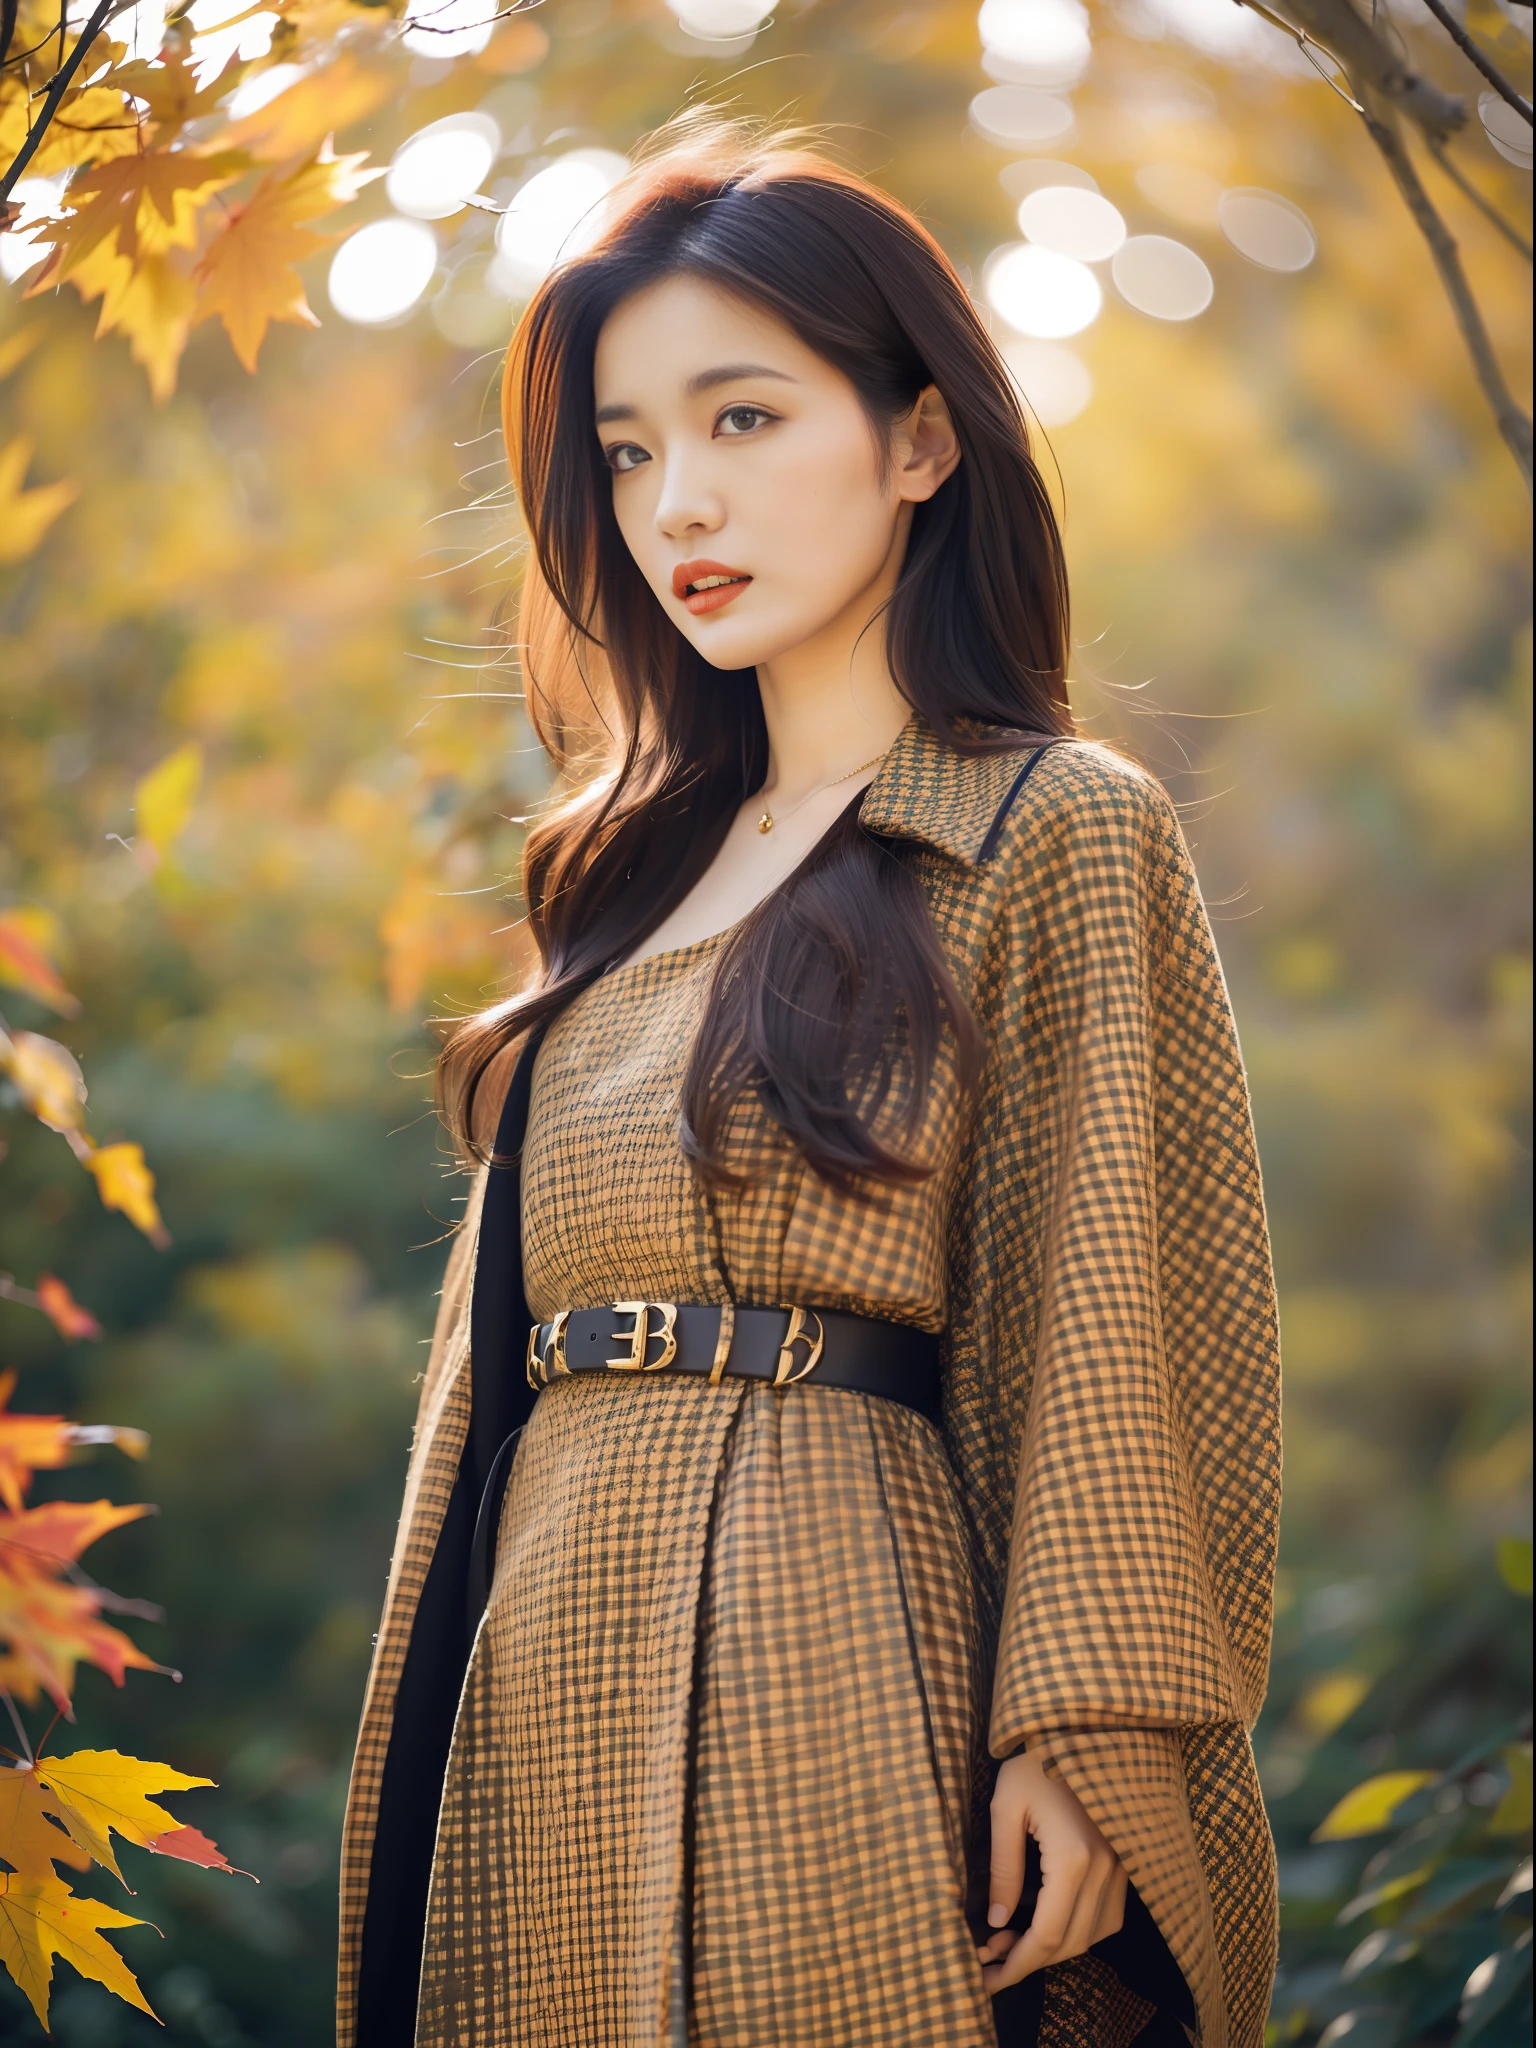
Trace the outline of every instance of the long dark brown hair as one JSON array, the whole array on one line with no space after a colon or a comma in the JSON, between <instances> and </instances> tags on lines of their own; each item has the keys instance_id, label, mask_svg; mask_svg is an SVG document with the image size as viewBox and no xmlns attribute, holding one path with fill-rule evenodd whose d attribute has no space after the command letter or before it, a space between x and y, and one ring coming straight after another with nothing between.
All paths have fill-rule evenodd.
<instances>
[{"instance_id":1,"label":"long dark brown hair","mask_svg":"<svg viewBox=\"0 0 1536 2048\"><path fill-rule=\"evenodd\" d=\"M600 237L549 277L524 314L509 351L502 388L505 437L531 545L521 622L528 707L541 738L562 767L571 768L574 677L607 727L607 745L577 788L528 832L522 891L543 967L532 988L458 1025L439 1063L439 1098L449 1130L469 1157L487 1156L475 1133L475 1094L488 1066L513 1040L543 1024L647 938L709 868L739 808L767 776L767 734L754 672L714 669L668 620L621 539L594 420L593 359L603 325L623 300L669 276L691 275L769 311L849 380L882 436L931 382L947 402L962 456L952 476L914 512L904 564L884 622L890 672L913 709L959 754L977 755L1067 733L1068 588L1059 533L1013 386L951 263L921 224L886 194L820 155L707 115L675 125L610 197ZM793 874L741 923L723 949L682 1092L683 1145L705 1180L730 1181L722 1147L732 1103L751 1090L818 1173L849 1191L926 1172L898 1148L914 1136L947 1027L963 1079L974 1070L978 1039L901 849L862 829L856 799Z\"/></svg>"}]
</instances>

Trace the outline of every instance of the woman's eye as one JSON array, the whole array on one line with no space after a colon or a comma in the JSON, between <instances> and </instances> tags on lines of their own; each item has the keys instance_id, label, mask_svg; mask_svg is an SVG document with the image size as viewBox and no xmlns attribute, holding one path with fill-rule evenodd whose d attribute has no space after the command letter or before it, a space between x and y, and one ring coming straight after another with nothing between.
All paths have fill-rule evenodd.
<instances>
[{"instance_id":1,"label":"woman's eye","mask_svg":"<svg viewBox=\"0 0 1536 2048\"><path fill-rule=\"evenodd\" d=\"M727 408L721 415L717 423L717 431L736 436L752 432L764 422L774 417L763 408L754 405L742 404Z\"/></svg>"},{"instance_id":2,"label":"woman's eye","mask_svg":"<svg viewBox=\"0 0 1536 2048\"><path fill-rule=\"evenodd\" d=\"M651 459L646 451L635 444L616 444L605 451L608 467L617 473L624 473Z\"/></svg>"}]
</instances>

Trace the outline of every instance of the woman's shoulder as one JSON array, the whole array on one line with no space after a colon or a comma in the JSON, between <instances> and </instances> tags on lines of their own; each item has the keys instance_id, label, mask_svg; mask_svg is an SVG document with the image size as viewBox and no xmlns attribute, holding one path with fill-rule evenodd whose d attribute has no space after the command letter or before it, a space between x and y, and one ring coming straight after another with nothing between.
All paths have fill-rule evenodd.
<instances>
[{"instance_id":1,"label":"woman's shoulder","mask_svg":"<svg viewBox=\"0 0 1536 2048\"><path fill-rule=\"evenodd\" d=\"M1076 846L1099 843L1104 849L1145 847L1149 839L1182 841L1173 802L1159 780L1141 764L1103 742L1073 737L1048 744L1030 766L996 843L999 859L1017 858L1026 850L1037 859L1044 845Z\"/></svg>"}]
</instances>

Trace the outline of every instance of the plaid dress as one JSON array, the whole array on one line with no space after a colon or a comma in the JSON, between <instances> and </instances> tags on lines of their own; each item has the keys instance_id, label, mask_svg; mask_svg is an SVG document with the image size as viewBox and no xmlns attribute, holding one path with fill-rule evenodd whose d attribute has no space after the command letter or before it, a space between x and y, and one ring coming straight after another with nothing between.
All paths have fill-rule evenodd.
<instances>
[{"instance_id":1,"label":"plaid dress","mask_svg":"<svg viewBox=\"0 0 1536 2048\"><path fill-rule=\"evenodd\" d=\"M701 1199L675 1148L676 1088L715 942L611 973L556 1024L541 1053L525 1157L526 1291L535 1314L620 1296L801 1302L945 1328L945 1427L846 1391L651 1378L563 1381L539 1397L507 1490L495 1584L460 1700L433 1861L418 2036L423 2048L568 2042L592 2048L896 2042L959 2048L995 2038L965 1919L967 1863L985 1859L975 1802L980 1756L1041 1749L1107 1833L1185 1976L1206 2048L1260 2044L1275 1957L1274 1864L1247 1737L1264 1692L1278 1494L1277 1363L1272 1281L1244 1078L1212 939L1172 806L1152 779L1100 747L1061 743L1018 785L1020 756L962 760L914 719L864 799L865 826L906 842L940 937L988 1045L982 1080L965 1102L941 1074L924 1137L937 1173L856 1209L809 1175L753 1104L739 1106L729 1142L756 1173L747 1195ZM486 1178L479 1176L449 1268L353 1776L344 1859L339 2039L354 2041L359 1946L395 1700L469 1425L468 1303ZM1091 1957L1047 1973L1040 2039L1063 2048L1113 2048L1148 2016Z\"/></svg>"}]
</instances>

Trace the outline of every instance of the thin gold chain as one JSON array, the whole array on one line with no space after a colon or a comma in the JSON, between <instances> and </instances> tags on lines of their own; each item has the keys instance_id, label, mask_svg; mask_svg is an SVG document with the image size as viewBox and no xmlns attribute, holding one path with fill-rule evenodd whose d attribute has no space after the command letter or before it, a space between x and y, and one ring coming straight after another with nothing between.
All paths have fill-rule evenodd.
<instances>
[{"instance_id":1,"label":"thin gold chain","mask_svg":"<svg viewBox=\"0 0 1536 2048\"><path fill-rule=\"evenodd\" d=\"M770 809L765 805L757 825L758 832L765 834L771 831L776 823L790 818L815 797L857 776L883 759L885 749L880 753L842 775L814 788L776 820Z\"/></svg>"}]
</instances>

